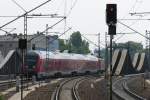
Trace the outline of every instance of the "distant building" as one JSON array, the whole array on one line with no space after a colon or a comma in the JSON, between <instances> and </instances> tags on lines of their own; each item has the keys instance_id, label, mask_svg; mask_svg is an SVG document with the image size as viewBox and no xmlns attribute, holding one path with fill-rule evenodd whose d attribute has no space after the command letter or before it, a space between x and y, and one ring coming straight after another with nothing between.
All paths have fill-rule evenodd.
<instances>
[{"instance_id":1,"label":"distant building","mask_svg":"<svg viewBox=\"0 0 150 100\"><path fill-rule=\"evenodd\" d=\"M59 37L56 35L52 36L48 35L50 36L47 36L48 47L47 45L46 47L46 36L43 34L35 34L33 35L28 35L27 38L27 49L30 50L34 49L39 50L46 50L46 49L47 46L49 50L51 51L55 51L59 49L59 43L57 38ZM9 51L9 50L18 49L18 42L19 38L23 38L23 36L21 33L20 35L14 34L8 34L6 35L0 35L0 50L3 56L5 57Z\"/></svg>"}]
</instances>

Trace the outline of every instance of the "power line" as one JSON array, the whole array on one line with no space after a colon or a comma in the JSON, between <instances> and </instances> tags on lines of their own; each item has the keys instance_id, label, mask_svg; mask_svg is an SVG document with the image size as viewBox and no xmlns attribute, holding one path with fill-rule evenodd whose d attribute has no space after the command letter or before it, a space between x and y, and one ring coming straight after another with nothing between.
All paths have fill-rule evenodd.
<instances>
[{"instance_id":1,"label":"power line","mask_svg":"<svg viewBox=\"0 0 150 100\"><path fill-rule=\"evenodd\" d=\"M54 41L59 38L73 28L68 28L66 31L61 34L56 38L48 42L48 43L52 43ZM37 42L41 40L41 39L37 41L35 42ZM32 38L34 39L35 38L37 37ZM33 39L30 40L28 41L30 41ZM42 37L42 39L43 39L43 38Z\"/></svg>"},{"instance_id":2,"label":"power line","mask_svg":"<svg viewBox=\"0 0 150 100\"><path fill-rule=\"evenodd\" d=\"M66 16L67 6L67 0L65 0L64 9L64 16ZM64 32L66 30L67 22L66 18L64 21Z\"/></svg>"},{"instance_id":3,"label":"power line","mask_svg":"<svg viewBox=\"0 0 150 100\"><path fill-rule=\"evenodd\" d=\"M33 11L46 4L51 1L53 0L47 0L47 1L43 3L32 9L28 11L20 16L19 16L16 18L8 22L0 27L0 29L15 21L24 16Z\"/></svg>"},{"instance_id":4,"label":"power line","mask_svg":"<svg viewBox=\"0 0 150 100\"><path fill-rule=\"evenodd\" d=\"M137 32L131 32L129 33L118 33L116 34L121 34L121 36L114 40L114 42L118 41L120 39L126 34L132 34Z\"/></svg>"},{"instance_id":5,"label":"power line","mask_svg":"<svg viewBox=\"0 0 150 100\"><path fill-rule=\"evenodd\" d=\"M70 28L68 29L63 33L60 35L55 39L54 39L48 43L51 43L57 39L59 38L73 28Z\"/></svg>"},{"instance_id":6,"label":"power line","mask_svg":"<svg viewBox=\"0 0 150 100\"><path fill-rule=\"evenodd\" d=\"M77 2L77 0L75 0L71 8L70 9L70 10L67 15L68 17L71 13L71 12L75 6Z\"/></svg>"},{"instance_id":7,"label":"power line","mask_svg":"<svg viewBox=\"0 0 150 100\"><path fill-rule=\"evenodd\" d=\"M60 3L60 0L59 0L60 4L58 6L55 11L55 13L59 13L58 12L60 8L63 4L64 0L62 0Z\"/></svg>"},{"instance_id":8,"label":"power line","mask_svg":"<svg viewBox=\"0 0 150 100\"><path fill-rule=\"evenodd\" d=\"M126 20L126 21L130 20L128 21L133 20L142 20L140 21L145 20L150 20L150 19L117 19L120 20Z\"/></svg>"},{"instance_id":9,"label":"power line","mask_svg":"<svg viewBox=\"0 0 150 100\"><path fill-rule=\"evenodd\" d=\"M27 18L63 18L65 16L57 16L57 14L30 14L32 15L27 15ZM0 16L1 17L19 17L17 16ZM24 17L23 15L22 17Z\"/></svg>"},{"instance_id":10,"label":"power line","mask_svg":"<svg viewBox=\"0 0 150 100\"><path fill-rule=\"evenodd\" d=\"M56 23L51 26L46 28L43 32L39 32L41 33L44 33L48 30L52 28L62 21L64 20L64 18L62 19ZM34 40L32 39L39 37L37 36L32 38L28 41ZM69 28L69 30L70 30L70 29ZM65 30L65 32L66 32L66 31ZM39 36L40 36L40 35L39 34Z\"/></svg>"},{"instance_id":11,"label":"power line","mask_svg":"<svg viewBox=\"0 0 150 100\"><path fill-rule=\"evenodd\" d=\"M65 19L67 18L65 16L64 18L60 20L53 25L47 28L47 29L40 33L44 33L48 30L52 28L56 25L61 22Z\"/></svg>"},{"instance_id":12,"label":"power line","mask_svg":"<svg viewBox=\"0 0 150 100\"><path fill-rule=\"evenodd\" d=\"M131 12L129 11L134 10L135 6L136 8L137 0L135 0L135 2L131 8L130 8L128 12ZM128 15L126 13L126 16L125 14L123 18L124 18Z\"/></svg>"},{"instance_id":13,"label":"power line","mask_svg":"<svg viewBox=\"0 0 150 100\"><path fill-rule=\"evenodd\" d=\"M143 37L144 37L150 40L150 38L147 37L134 29L127 25L119 21L117 22L124 26L133 31L137 33Z\"/></svg>"},{"instance_id":14,"label":"power line","mask_svg":"<svg viewBox=\"0 0 150 100\"><path fill-rule=\"evenodd\" d=\"M13 2L20 8L25 12L27 12L25 9L14 0L10 0Z\"/></svg>"},{"instance_id":15,"label":"power line","mask_svg":"<svg viewBox=\"0 0 150 100\"><path fill-rule=\"evenodd\" d=\"M150 12L136 12L132 13L128 13L132 15L131 16L139 14L139 15L142 14L150 14Z\"/></svg>"},{"instance_id":16,"label":"power line","mask_svg":"<svg viewBox=\"0 0 150 100\"><path fill-rule=\"evenodd\" d=\"M0 16L1 17L7 17L5 18L9 17L7 18L12 17L19 17L17 16Z\"/></svg>"},{"instance_id":17,"label":"power line","mask_svg":"<svg viewBox=\"0 0 150 100\"><path fill-rule=\"evenodd\" d=\"M131 10L134 10L138 1L136 0L135 1L135 2L128 12L131 12ZM134 22L129 26L135 25L134 24L138 21L136 21ZM123 29L121 33L126 30L125 28L124 31ZM124 16L122 19L124 19L126 17ZM123 33L123 35L121 37L125 35ZM139 17L139 19L140 19L140 18ZM120 38L120 37L119 36L119 38Z\"/></svg>"},{"instance_id":18,"label":"power line","mask_svg":"<svg viewBox=\"0 0 150 100\"><path fill-rule=\"evenodd\" d=\"M130 27L136 23L140 20L141 16L138 18L139 20L132 22L129 27ZM120 39L126 34L123 34L115 40L116 42L119 38ZM119 33L121 33L127 29L123 29L125 30L121 30L123 31Z\"/></svg>"},{"instance_id":19,"label":"power line","mask_svg":"<svg viewBox=\"0 0 150 100\"><path fill-rule=\"evenodd\" d=\"M96 47L100 47L92 41L87 38L82 34L80 35L92 44L96 46ZM100 44L104 47L106 46L100 42Z\"/></svg>"}]
</instances>

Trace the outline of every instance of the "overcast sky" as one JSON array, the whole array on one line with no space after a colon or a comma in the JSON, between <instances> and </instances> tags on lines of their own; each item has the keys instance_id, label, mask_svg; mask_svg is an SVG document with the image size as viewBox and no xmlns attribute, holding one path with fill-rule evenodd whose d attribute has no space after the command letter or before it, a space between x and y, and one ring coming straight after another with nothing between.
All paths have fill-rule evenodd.
<instances>
[{"instance_id":1,"label":"overcast sky","mask_svg":"<svg viewBox=\"0 0 150 100\"><path fill-rule=\"evenodd\" d=\"M96 44L97 44L97 37L95 36L89 36L85 34L94 34L101 33L101 40L102 44L105 44L104 40L105 32L107 32L107 26L105 22L105 14L106 4L109 3L117 3L118 9L118 19L135 19L133 18L140 19L149 19L150 15L148 14L140 16L132 16L128 13L133 12L150 12L150 6L149 8L150 1L148 0L66 0L66 4L67 6L65 9L65 0L52 0L52 1L48 3L42 7L30 13L31 14L52 14L56 13L61 16L63 16L65 12L67 14L71 11L71 12L67 19L66 29L68 27L72 27L72 30L67 33L62 37L60 38L68 38L70 34L74 31L79 31ZM24 11L20 8L13 2L14 0L1 0L0 3L0 16L7 16L5 15L12 16L16 16L20 15L24 13ZM32 18L28 19L28 33L31 34L36 33L36 31L43 31L45 28L46 24L52 25L60 19L53 19L47 18L45 19ZM132 21L127 21L121 20L121 22L122 22L141 33L144 35L146 30L150 30L150 21L148 20L138 21L140 20ZM19 4L27 11L37 6L47 0L15 0L18 4ZM117 42L121 42L134 41L143 43L145 46L145 38L144 38L137 34L134 34L130 35L124 35L123 37L116 41ZM8 28L16 28L15 33L23 33L23 18L20 19L5 27L3 29L9 31L12 29L5 29ZM63 32L64 28L64 22L63 22L58 25L52 29L48 30L50 31L54 31ZM117 31L118 33L123 32L134 32L117 23ZM13 19L15 18L6 18L0 17L0 26ZM115 40L121 36L122 35L116 35L114 40ZM94 45L90 45L91 50L92 49L96 48L95 47ZM2 31L1 34L5 34ZM74 9L71 10L72 6L73 8ZM75 4L74 8L73 5L73 4ZM66 9L65 11L63 10Z\"/></svg>"}]
</instances>

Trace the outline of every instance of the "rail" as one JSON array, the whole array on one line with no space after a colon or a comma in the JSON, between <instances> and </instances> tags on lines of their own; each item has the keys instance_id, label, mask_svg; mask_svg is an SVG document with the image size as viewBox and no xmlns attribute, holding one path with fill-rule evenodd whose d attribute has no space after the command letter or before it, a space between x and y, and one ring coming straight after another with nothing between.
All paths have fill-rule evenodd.
<instances>
[{"instance_id":1,"label":"rail","mask_svg":"<svg viewBox=\"0 0 150 100\"><path fill-rule=\"evenodd\" d=\"M59 96L61 89L63 86L63 85L72 80L74 79L69 79L64 81L59 85L60 86L56 88L56 92L54 98L54 100L59 100Z\"/></svg>"},{"instance_id":2,"label":"rail","mask_svg":"<svg viewBox=\"0 0 150 100\"><path fill-rule=\"evenodd\" d=\"M130 90L127 85L127 84L126 80L122 85L123 85L123 89L130 95L138 100L146 100L146 99L138 95Z\"/></svg>"},{"instance_id":3,"label":"rail","mask_svg":"<svg viewBox=\"0 0 150 100\"><path fill-rule=\"evenodd\" d=\"M1 81L0 82L0 86L6 86L7 85L16 83L16 80L14 78L13 80L9 79L11 80ZM24 79L23 82L29 82L27 81L32 79L31 78L27 79Z\"/></svg>"},{"instance_id":4,"label":"rail","mask_svg":"<svg viewBox=\"0 0 150 100\"><path fill-rule=\"evenodd\" d=\"M128 81L132 79L128 77L124 77L126 78L121 78L117 80L113 83L113 92L117 97L118 98L122 100L147 100L145 98L141 97L138 95L129 90L128 86L127 88L126 80L128 80Z\"/></svg>"},{"instance_id":5,"label":"rail","mask_svg":"<svg viewBox=\"0 0 150 100\"><path fill-rule=\"evenodd\" d=\"M76 84L84 78L79 77L75 77L70 79L65 80L61 83L60 83L59 87L56 88L56 90L53 100L59 100L60 93L63 86L70 81L74 81L73 80L81 78L80 80L76 81L72 88L71 93L72 91L72 96L74 100L80 100L77 94L76 88Z\"/></svg>"},{"instance_id":6,"label":"rail","mask_svg":"<svg viewBox=\"0 0 150 100\"><path fill-rule=\"evenodd\" d=\"M80 100L80 98L77 91L78 86L79 82L84 81L82 79L80 80L78 80L74 85L72 89L72 94L74 95L72 95L74 99L75 100Z\"/></svg>"}]
</instances>

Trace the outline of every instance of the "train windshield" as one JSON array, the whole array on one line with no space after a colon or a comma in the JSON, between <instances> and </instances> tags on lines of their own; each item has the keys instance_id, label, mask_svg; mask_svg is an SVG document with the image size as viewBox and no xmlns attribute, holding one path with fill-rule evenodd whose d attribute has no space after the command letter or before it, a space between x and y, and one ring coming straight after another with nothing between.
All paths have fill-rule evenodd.
<instances>
[{"instance_id":1,"label":"train windshield","mask_svg":"<svg viewBox=\"0 0 150 100\"><path fill-rule=\"evenodd\" d=\"M29 69L31 69L35 67L38 59L38 55L35 53L28 53L26 57L26 65L27 65Z\"/></svg>"}]
</instances>

